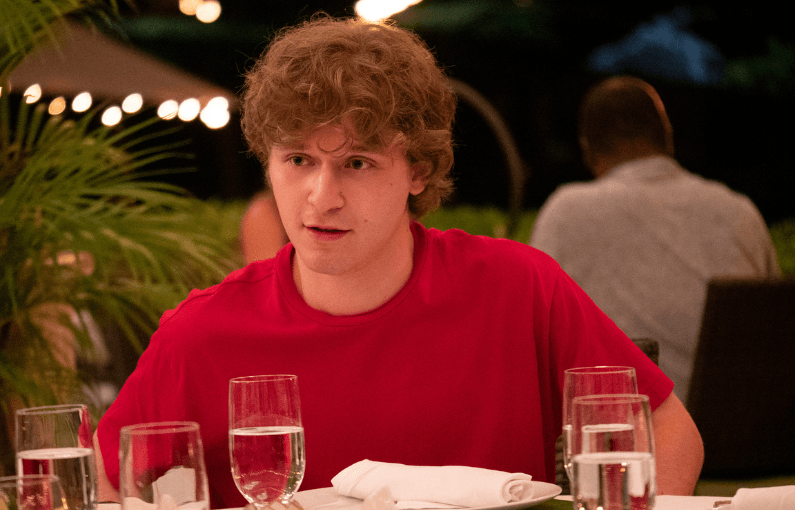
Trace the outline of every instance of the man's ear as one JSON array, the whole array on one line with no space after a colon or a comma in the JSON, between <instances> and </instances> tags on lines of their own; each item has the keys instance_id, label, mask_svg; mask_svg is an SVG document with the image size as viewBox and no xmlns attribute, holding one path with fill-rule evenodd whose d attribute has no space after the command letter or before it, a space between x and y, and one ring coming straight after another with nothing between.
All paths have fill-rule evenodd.
<instances>
[{"instance_id":1,"label":"man's ear","mask_svg":"<svg viewBox=\"0 0 800 510\"><path fill-rule=\"evenodd\" d=\"M420 194L425 188L427 184L431 166L431 162L419 162L411 165L411 173L410 194L415 196Z\"/></svg>"}]
</instances>

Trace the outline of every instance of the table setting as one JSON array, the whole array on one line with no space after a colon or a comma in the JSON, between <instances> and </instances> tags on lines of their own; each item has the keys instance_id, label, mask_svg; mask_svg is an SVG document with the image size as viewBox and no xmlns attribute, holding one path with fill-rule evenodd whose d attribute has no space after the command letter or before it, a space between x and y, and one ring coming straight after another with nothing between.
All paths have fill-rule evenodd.
<instances>
[{"instance_id":1,"label":"table setting","mask_svg":"<svg viewBox=\"0 0 800 510\"><path fill-rule=\"evenodd\" d=\"M431 509L506 510L784 510L794 509L794 485L739 489L733 497L657 495L655 452L652 417L648 395L638 394L634 369L627 367L588 367L566 371L563 398L564 465L570 481L570 494L563 494L560 486L532 479L531 475L467 466L418 466L364 459L344 468L332 478L330 487L300 491L305 470L305 447L297 375L262 375L230 379L228 390L228 436L231 474L238 490L248 502L243 510L408 510ZM195 422L160 422L129 425L121 428L119 502L98 502L91 425L85 405L70 405L17 410L17 476L0 479L0 487L29 487L30 498L4 496L0 491L0 510L210 510L210 497L199 424Z\"/></svg>"}]
</instances>

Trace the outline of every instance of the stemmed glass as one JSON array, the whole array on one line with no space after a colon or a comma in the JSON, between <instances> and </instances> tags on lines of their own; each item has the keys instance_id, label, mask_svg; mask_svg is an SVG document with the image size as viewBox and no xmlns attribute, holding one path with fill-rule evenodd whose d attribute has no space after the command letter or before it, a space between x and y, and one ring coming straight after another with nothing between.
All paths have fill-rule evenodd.
<instances>
[{"instance_id":1,"label":"stemmed glass","mask_svg":"<svg viewBox=\"0 0 800 510\"><path fill-rule=\"evenodd\" d=\"M0 477L0 508L20 510L68 510L66 498L57 476L50 474L24 475Z\"/></svg>"},{"instance_id":2,"label":"stemmed glass","mask_svg":"<svg viewBox=\"0 0 800 510\"><path fill-rule=\"evenodd\" d=\"M590 510L651 510L654 504L656 491L656 472L654 456L654 440L651 413L648 396L632 394L584 396L575 398L572 405L574 431L572 435L574 508Z\"/></svg>"},{"instance_id":3,"label":"stemmed glass","mask_svg":"<svg viewBox=\"0 0 800 510\"><path fill-rule=\"evenodd\" d=\"M571 484L574 484L572 469L572 433L573 429L572 402L577 397L589 395L610 394L637 394L638 390L635 369L631 367L617 366L597 366L593 367L580 367L565 370L564 382L562 415L563 419L563 447L564 465Z\"/></svg>"},{"instance_id":4,"label":"stemmed glass","mask_svg":"<svg viewBox=\"0 0 800 510\"><path fill-rule=\"evenodd\" d=\"M298 489L304 475L305 465L304 431L301 420L300 404L297 375L262 375L230 379L229 388L229 444L232 474L237 487L244 497L259 510L277 500L287 506L293 495Z\"/></svg>"},{"instance_id":5,"label":"stemmed glass","mask_svg":"<svg viewBox=\"0 0 800 510\"><path fill-rule=\"evenodd\" d=\"M68 507L72 510L94 510L97 505L97 489L96 470L92 439L92 424L87 406L82 404L68 404L19 409L16 413L16 466L18 475L41 474L50 474L58 476Z\"/></svg>"}]
</instances>

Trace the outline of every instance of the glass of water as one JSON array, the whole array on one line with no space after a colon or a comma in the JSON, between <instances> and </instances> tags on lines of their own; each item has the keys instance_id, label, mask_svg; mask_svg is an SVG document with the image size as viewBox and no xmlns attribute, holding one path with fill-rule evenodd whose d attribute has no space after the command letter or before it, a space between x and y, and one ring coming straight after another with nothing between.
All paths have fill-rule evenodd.
<instances>
[{"instance_id":1,"label":"glass of water","mask_svg":"<svg viewBox=\"0 0 800 510\"><path fill-rule=\"evenodd\" d=\"M572 403L576 397L591 395L610 394L637 394L638 390L635 369L631 367L621 366L594 366L590 367L580 367L565 370L562 408L563 426L563 449L565 469L572 485L574 484L572 469L572 432L573 428Z\"/></svg>"},{"instance_id":2,"label":"glass of water","mask_svg":"<svg viewBox=\"0 0 800 510\"><path fill-rule=\"evenodd\" d=\"M74 510L95 510L97 506L97 490L96 469L92 438L93 434L91 420L87 406L80 404L69 404L19 409L16 413L16 469L18 475L46 474L57 475L69 509Z\"/></svg>"},{"instance_id":3,"label":"glass of water","mask_svg":"<svg viewBox=\"0 0 800 510\"><path fill-rule=\"evenodd\" d=\"M156 422L123 426L120 433L120 495L123 510L209 510L209 489L199 425L195 422Z\"/></svg>"},{"instance_id":4,"label":"glass of water","mask_svg":"<svg viewBox=\"0 0 800 510\"><path fill-rule=\"evenodd\" d=\"M22 510L69 510L64 493L57 476L53 475L23 475L15 476L0 477L0 508Z\"/></svg>"},{"instance_id":5,"label":"glass of water","mask_svg":"<svg viewBox=\"0 0 800 510\"><path fill-rule=\"evenodd\" d=\"M573 462L573 486L574 508L584 510L652 510L656 493L656 472L654 456L654 442L651 413L648 396L635 394L616 394L576 397L573 401L573 428L572 440Z\"/></svg>"},{"instance_id":6,"label":"glass of water","mask_svg":"<svg viewBox=\"0 0 800 510\"><path fill-rule=\"evenodd\" d=\"M298 383L296 375L263 375L230 379L229 387L229 446L232 474L237 487L246 499L259 510L266 508L271 502L278 501L286 505L300 486L305 470L304 430L301 419Z\"/></svg>"}]
</instances>

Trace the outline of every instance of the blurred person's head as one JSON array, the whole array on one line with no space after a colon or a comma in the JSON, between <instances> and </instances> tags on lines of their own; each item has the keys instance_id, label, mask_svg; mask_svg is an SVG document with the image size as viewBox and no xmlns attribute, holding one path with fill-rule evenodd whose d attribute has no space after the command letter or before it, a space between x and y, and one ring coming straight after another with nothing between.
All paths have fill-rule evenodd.
<instances>
[{"instance_id":1,"label":"blurred person's head","mask_svg":"<svg viewBox=\"0 0 800 510\"><path fill-rule=\"evenodd\" d=\"M389 24L318 16L303 24L280 31L246 76L242 126L251 150L267 169L272 148L298 143L316 129L326 126L346 126L354 141L369 148L401 147L409 164L422 174L426 189L417 195L409 195L408 206L411 217L418 218L435 209L452 189L452 181L448 175L453 163L452 130L456 101L443 73L423 41L412 33Z\"/></svg>"},{"instance_id":2,"label":"blurred person's head","mask_svg":"<svg viewBox=\"0 0 800 510\"><path fill-rule=\"evenodd\" d=\"M627 161L657 155L674 156L672 127L660 97L654 88L643 80L629 76L617 76L602 81L594 86L585 94L579 111L578 134L585 164L599 177L610 169Z\"/></svg>"}]
</instances>

